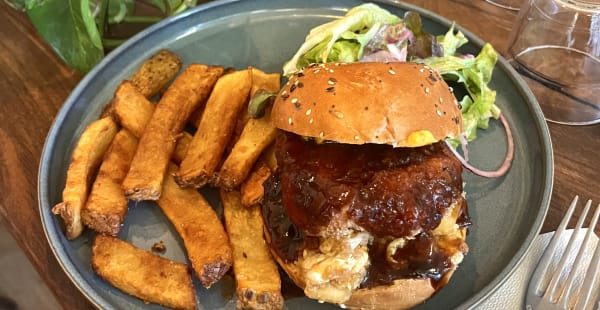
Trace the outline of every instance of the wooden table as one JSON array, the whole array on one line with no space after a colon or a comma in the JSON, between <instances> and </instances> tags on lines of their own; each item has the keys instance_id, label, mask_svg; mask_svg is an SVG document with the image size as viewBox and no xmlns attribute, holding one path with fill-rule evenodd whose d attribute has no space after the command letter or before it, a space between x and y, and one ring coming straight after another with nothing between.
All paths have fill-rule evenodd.
<instances>
[{"instance_id":1,"label":"wooden table","mask_svg":"<svg viewBox=\"0 0 600 310\"><path fill-rule=\"evenodd\" d=\"M0 2L0 56L0 213L13 235L60 303L67 309L83 309L93 307L71 282L58 264L44 236L38 211L37 196L37 180L38 166L45 138L53 120L66 98L83 76L65 66L35 31L23 13L14 11L5 2ZM584 199L592 198L596 203L600 202L599 168L600 164L600 125L573 127L553 124L549 124L554 149L555 163L554 187L550 209L542 230L546 232L556 229L562 215L573 196L578 193ZM457 22L485 40L493 44L499 52L506 48L508 34L516 16L513 12L494 7L481 0L442 1L438 0L411 0L407 2L423 7Z\"/></svg>"}]
</instances>

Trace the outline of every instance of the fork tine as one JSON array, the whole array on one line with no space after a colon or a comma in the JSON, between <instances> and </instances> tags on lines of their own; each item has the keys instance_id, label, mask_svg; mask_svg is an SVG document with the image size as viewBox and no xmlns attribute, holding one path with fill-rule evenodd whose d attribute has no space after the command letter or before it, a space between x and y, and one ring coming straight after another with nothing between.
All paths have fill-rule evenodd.
<instances>
[{"instance_id":1,"label":"fork tine","mask_svg":"<svg viewBox=\"0 0 600 310\"><path fill-rule=\"evenodd\" d=\"M576 275L578 269L583 267L582 262L585 252L593 234L599 218L600 214L600 203L595 211L588 227L588 229L584 239L581 245L575 261L573 262L573 266L566 283L564 290L564 297L562 300L562 304L566 310L571 296L577 296L577 294L572 294L575 287L573 286ZM579 292L574 293L584 293L586 288L581 288ZM591 205L591 200L589 200L587 205ZM589 288L591 291L592 287Z\"/></svg>"},{"instance_id":2,"label":"fork tine","mask_svg":"<svg viewBox=\"0 0 600 310\"><path fill-rule=\"evenodd\" d=\"M565 287L559 287L561 275L565 269L569 257L574 251L573 247L576 246L576 240L579 235L585 219L590 208L591 204L591 199L586 204L584 209L582 213L570 238L553 275L548 288L544 296L548 298L553 303L557 302L562 295L563 289Z\"/></svg>"},{"instance_id":3,"label":"fork tine","mask_svg":"<svg viewBox=\"0 0 600 310\"><path fill-rule=\"evenodd\" d=\"M599 279L598 275L600 271L600 240L596 245L596 249L593 257L588 268L584 281L581 288L579 292L579 297L576 304L576 310L582 310L587 308L590 304L592 296L593 289L596 283ZM598 215L600 212L600 205L599 203L594 214L596 222L598 219ZM589 230L594 232L594 227Z\"/></svg>"},{"instance_id":4,"label":"fork tine","mask_svg":"<svg viewBox=\"0 0 600 310\"><path fill-rule=\"evenodd\" d=\"M579 196L575 196L568 210L551 240L537 266L531 279L530 290L531 293L537 296L542 296L546 289L547 285L547 279L546 275L555 251L558 245L558 243L568 223L569 222L577 204Z\"/></svg>"}]
</instances>

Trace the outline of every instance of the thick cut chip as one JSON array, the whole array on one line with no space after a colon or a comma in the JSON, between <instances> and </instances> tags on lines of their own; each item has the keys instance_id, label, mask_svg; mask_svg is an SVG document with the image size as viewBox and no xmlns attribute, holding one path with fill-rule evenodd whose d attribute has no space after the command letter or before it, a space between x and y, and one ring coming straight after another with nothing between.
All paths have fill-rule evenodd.
<instances>
[{"instance_id":1,"label":"thick cut chip","mask_svg":"<svg viewBox=\"0 0 600 310\"><path fill-rule=\"evenodd\" d=\"M205 287L209 287L220 279L230 269L232 262L232 252L228 237L222 224L214 210L198 191L194 189L183 189L178 186L173 179L172 174L176 169L176 165L170 164L169 173L163 184L163 192L157 203L183 240L189 258L200 281Z\"/></svg>"},{"instance_id":2,"label":"thick cut chip","mask_svg":"<svg viewBox=\"0 0 600 310\"><path fill-rule=\"evenodd\" d=\"M135 88L129 81L124 81L118 86L112 103L113 109L112 113L118 123L123 127L128 129L134 135L139 138L141 137L147 124L153 115L156 105L151 102L140 93Z\"/></svg>"},{"instance_id":3,"label":"thick cut chip","mask_svg":"<svg viewBox=\"0 0 600 310\"><path fill-rule=\"evenodd\" d=\"M272 172L271 170L264 160L260 160L256 163L254 168L246 180L242 184L240 189L241 195L241 199L242 205L248 207L257 204L261 203L264 197L264 188L263 183L271 176Z\"/></svg>"},{"instance_id":4,"label":"thick cut chip","mask_svg":"<svg viewBox=\"0 0 600 310\"><path fill-rule=\"evenodd\" d=\"M138 147L129 171L123 183L126 197L133 200L157 200L161 194L162 183L171 157L173 153L177 139L181 134L184 126L191 112L207 99L215 83L223 72L223 68L198 64L192 64L185 69L167 90L159 102L140 139Z\"/></svg>"},{"instance_id":5,"label":"thick cut chip","mask_svg":"<svg viewBox=\"0 0 600 310\"><path fill-rule=\"evenodd\" d=\"M56 205L52 210L53 213L61 216L66 226L66 238L73 239L77 237L82 233L83 229L81 218L81 211L86 202L91 184L106 151L117 132L118 126L111 117L105 117L91 123L85 130L77 143L72 155L72 160L68 168L65 187L62 194L62 202Z\"/></svg>"},{"instance_id":6,"label":"thick cut chip","mask_svg":"<svg viewBox=\"0 0 600 310\"><path fill-rule=\"evenodd\" d=\"M221 196L226 226L233 249L234 257L233 266L236 283L238 309L283 309L283 298L281 294L281 281L277 266L271 255L263 237L264 225L259 205L255 205L247 208L241 205L239 192L235 191L228 192L222 189Z\"/></svg>"},{"instance_id":7,"label":"thick cut chip","mask_svg":"<svg viewBox=\"0 0 600 310\"><path fill-rule=\"evenodd\" d=\"M124 81L118 88L113 101L113 115L119 124L131 132L135 137L140 138L156 107L157 106L149 101L136 90L129 81ZM172 157L173 162L180 164L186 152L192 137L188 132L182 132L181 136L178 140Z\"/></svg>"},{"instance_id":8,"label":"thick cut chip","mask_svg":"<svg viewBox=\"0 0 600 310\"><path fill-rule=\"evenodd\" d=\"M105 155L82 213L82 220L84 225L97 231L95 232L116 236L121 228L128 209L128 202L124 194L121 184L127 173L132 159L137 147L138 139L126 129L121 129L116 135Z\"/></svg>"},{"instance_id":9,"label":"thick cut chip","mask_svg":"<svg viewBox=\"0 0 600 310\"><path fill-rule=\"evenodd\" d=\"M187 152L176 175L176 182L183 187L200 187L211 181L223 154L228 144L235 126L238 115L247 102L251 86L251 70L243 70L224 75L218 80L208 101L198 129L191 142Z\"/></svg>"},{"instance_id":10,"label":"thick cut chip","mask_svg":"<svg viewBox=\"0 0 600 310\"><path fill-rule=\"evenodd\" d=\"M147 98L150 98L159 93L176 74L180 70L182 63L181 59L174 53L168 50L161 50L145 61L142 65L132 76L130 80L133 85L141 94Z\"/></svg>"},{"instance_id":11,"label":"thick cut chip","mask_svg":"<svg viewBox=\"0 0 600 310\"><path fill-rule=\"evenodd\" d=\"M236 189L245 179L248 175L254 164L262 152L275 138L277 130L271 123L269 111L268 109L262 118L252 118L246 121L245 125L233 147L222 166L218 175L218 185L229 190ZM257 68L252 68L252 83L251 96L259 90L275 93L280 89L280 75L276 73L271 74L267 74ZM248 116L248 113L243 114Z\"/></svg>"},{"instance_id":12,"label":"thick cut chip","mask_svg":"<svg viewBox=\"0 0 600 310\"><path fill-rule=\"evenodd\" d=\"M93 270L101 277L114 286L126 293L141 299L146 302L159 304L168 307L178 309L196 309L196 298L190 270L187 265L169 260L147 251L137 248L125 241L109 236L98 234L95 239L92 249L92 258L91 262Z\"/></svg>"},{"instance_id":13,"label":"thick cut chip","mask_svg":"<svg viewBox=\"0 0 600 310\"><path fill-rule=\"evenodd\" d=\"M277 134L277 129L273 127L270 121L269 112L260 119L251 119L247 122L241 135L223 164L218 175L219 185L224 188L230 190L236 189L247 177L256 161L264 150L273 142Z\"/></svg>"}]
</instances>

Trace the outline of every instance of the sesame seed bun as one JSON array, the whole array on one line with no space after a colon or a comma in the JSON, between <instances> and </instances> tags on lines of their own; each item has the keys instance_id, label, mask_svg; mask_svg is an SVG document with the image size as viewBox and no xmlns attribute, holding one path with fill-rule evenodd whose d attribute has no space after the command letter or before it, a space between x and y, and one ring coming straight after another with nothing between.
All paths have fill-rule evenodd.
<instances>
[{"instance_id":1,"label":"sesame seed bun","mask_svg":"<svg viewBox=\"0 0 600 310\"><path fill-rule=\"evenodd\" d=\"M313 138L351 144L362 144L366 143L387 144L399 147L417 147L433 143L449 137L457 137L462 131L462 118L458 103L450 88L436 71L420 64L399 62L389 63L359 63L339 63L315 64L296 72L280 91L273 106L271 117L274 125L280 129L304 136Z\"/></svg>"}]
</instances>

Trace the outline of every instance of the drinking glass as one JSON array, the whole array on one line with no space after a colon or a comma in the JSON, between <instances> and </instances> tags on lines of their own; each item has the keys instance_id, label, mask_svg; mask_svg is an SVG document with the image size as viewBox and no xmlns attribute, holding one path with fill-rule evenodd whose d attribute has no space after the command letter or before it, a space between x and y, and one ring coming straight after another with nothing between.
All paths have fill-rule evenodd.
<instances>
[{"instance_id":1,"label":"drinking glass","mask_svg":"<svg viewBox=\"0 0 600 310\"><path fill-rule=\"evenodd\" d=\"M487 2L496 6L506 9L515 11L519 11L519 10L521 6L524 1L522 0L484 0Z\"/></svg>"},{"instance_id":2,"label":"drinking glass","mask_svg":"<svg viewBox=\"0 0 600 310\"><path fill-rule=\"evenodd\" d=\"M545 117L548 121L572 125L583 125L600 123L600 0L529 0L521 8L510 36L506 56L513 65L528 81L539 102Z\"/></svg>"}]
</instances>

